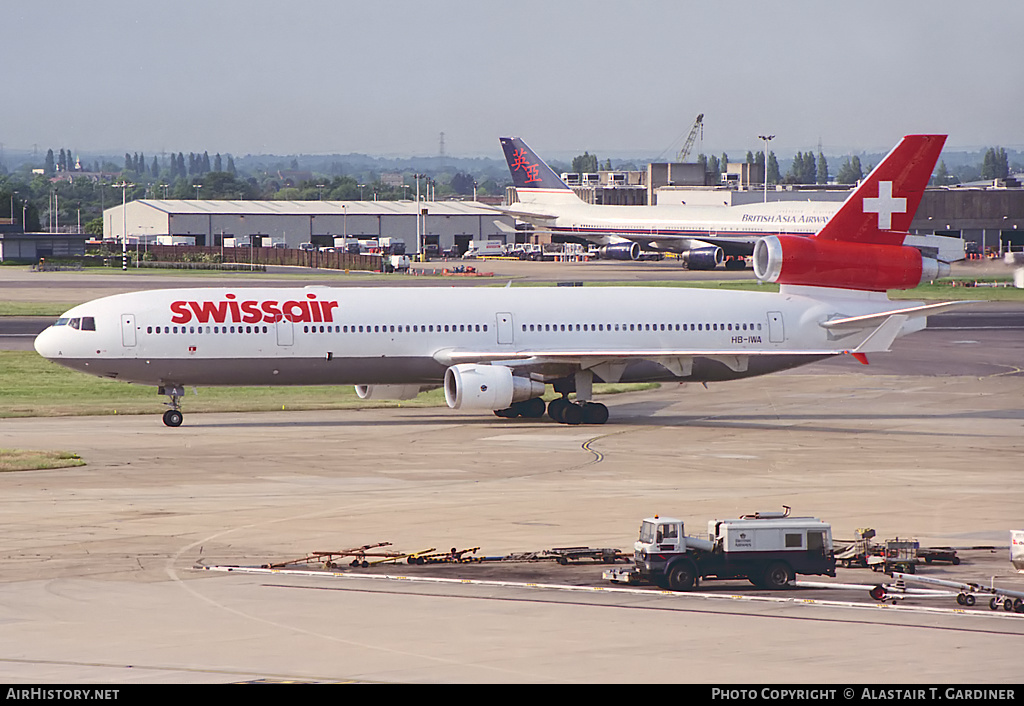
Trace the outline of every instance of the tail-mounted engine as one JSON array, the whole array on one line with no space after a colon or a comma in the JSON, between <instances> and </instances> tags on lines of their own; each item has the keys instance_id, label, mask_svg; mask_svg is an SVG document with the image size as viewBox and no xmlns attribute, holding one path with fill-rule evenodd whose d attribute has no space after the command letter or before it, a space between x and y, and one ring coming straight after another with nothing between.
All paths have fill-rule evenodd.
<instances>
[{"instance_id":1,"label":"tail-mounted engine","mask_svg":"<svg viewBox=\"0 0 1024 706\"><path fill-rule=\"evenodd\" d=\"M816 286L873 291L885 291L891 289L911 289L926 281L949 274L949 265L934 259L923 257L917 248L901 245L885 245L832 240L821 240L811 237L783 235L763 237L755 245L753 258L755 275L763 282L796 285Z\"/></svg>"},{"instance_id":2,"label":"tail-mounted engine","mask_svg":"<svg viewBox=\"0 0 1024 706\"><path fill-rule=\"evenodd\" d=\"M448 368L445 374L444 389L446 401L449 407L455 409L488 410L499 410L508 408L514 403L542 396L545 391L544 383L527 378L513 375L512 369L506 366L490 365L460 364Z\"/></svg>"}]
</instances>

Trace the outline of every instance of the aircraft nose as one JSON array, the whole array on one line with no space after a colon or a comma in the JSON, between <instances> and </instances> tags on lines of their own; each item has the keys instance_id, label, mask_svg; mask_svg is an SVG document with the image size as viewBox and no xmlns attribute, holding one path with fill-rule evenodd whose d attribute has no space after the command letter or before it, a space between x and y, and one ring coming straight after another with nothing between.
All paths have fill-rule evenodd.
<instances>
[{"instance_id":1,"label":"aircraft nose","mask_svg":"<svg viewBox=\"0 0 1024 706\"><path fill-rule=\"evenodd\" d=\"M60 355L59 342L59 332L51 326L40 333L34 340L34 347L38 354L43 357L49 359L54 359Z\"/></svg>"}]
</instances>

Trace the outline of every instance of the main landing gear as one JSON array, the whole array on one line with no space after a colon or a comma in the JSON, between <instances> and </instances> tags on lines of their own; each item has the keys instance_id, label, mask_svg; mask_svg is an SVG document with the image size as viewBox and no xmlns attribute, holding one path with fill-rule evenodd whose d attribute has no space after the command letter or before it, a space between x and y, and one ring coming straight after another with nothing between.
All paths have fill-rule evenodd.
<instances>
[{"instance_id":1,"label":"main landing gear","mask_svg":"<svg viewBox=\"0 0 1024 706\"><path fill-rule=\"evenodd\" d=\"M576 425L582 424L597 425L607 423L609 416L609 410L604 404L591 402L593 375L590 370L578 370L573 378L563 378L552 383L556 391L562 395L548 403L546 410L551 419L561 424ZM545 411L545 405L542 399L538 397L512 404L509 408L494 411L495 415L502 418L514 418L518 417L538 419L542 417ZM576 402L570 401L568 396L571 391L576 391Z\"/></svg>"},{"instance_id":2,"label":"main landing gear","mask_svg":"<svg viewBox=\"0 0 1024 706\"><path fill-rule=\"evenodd\" d=\"M158 394L169 396L170 401L165 404L170 408L163 413L163 423L170 427L179 427L183 421L183 414L181 410L180 400L184 393L183 387L174 386L170 387L162 387L158 388Z\"/></svg>"},{"instance_id":3,"label":"main landing gear","mask_svg":"<svg viewBox=\"0 0 1024 706\"><path fill-rule=\"evenodd\" d=\"M548 415L556 422L570 425L587 424L605 424L610 416L607 407L600 403L589 402L575 403L571 402L565 397L553 399L548 405Z\"/></svg>"}]
</instances>

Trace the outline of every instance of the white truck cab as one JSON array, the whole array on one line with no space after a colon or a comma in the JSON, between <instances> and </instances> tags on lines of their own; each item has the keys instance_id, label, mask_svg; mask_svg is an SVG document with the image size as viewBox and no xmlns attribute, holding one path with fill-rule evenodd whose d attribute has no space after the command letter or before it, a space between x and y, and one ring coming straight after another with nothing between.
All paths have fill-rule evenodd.
<instances>
[{"instance_id":1,"label":"white truck cab","mask_svg":"<svg viewBox=\"0 0 1024 706\"><path fill-rule=\"evenodd\" d=\"M656 516L642 520L638 539L634 545L634 571L641 578L673 590L689 590L703 578L746 578L759 587L779 589L787 587L797 574L835 575L835 563L830 525L815 517L790 517L788 507L785 512L760 512L735 519L713 520L708 523L708 538L686 536L684 522L678 518Z\"/></svg>"}]
</instances>

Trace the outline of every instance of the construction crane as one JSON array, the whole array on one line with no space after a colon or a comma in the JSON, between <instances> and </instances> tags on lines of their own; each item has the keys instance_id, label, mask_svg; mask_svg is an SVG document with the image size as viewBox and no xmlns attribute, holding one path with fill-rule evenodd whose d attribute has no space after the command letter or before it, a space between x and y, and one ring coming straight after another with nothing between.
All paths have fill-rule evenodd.
<instances>
[{"instance_id":1,"label":"construction crane","mask_svg":"<svg viewBox=\"0 0 1024 706\"><path fill-rule=\"evenodd\" d=\"M687 160L699 133L703 139L702 128L703 114L698 114L695 120L685 143L677 156L676 163L683 163Z\"/></svg>"}]
</instances>

